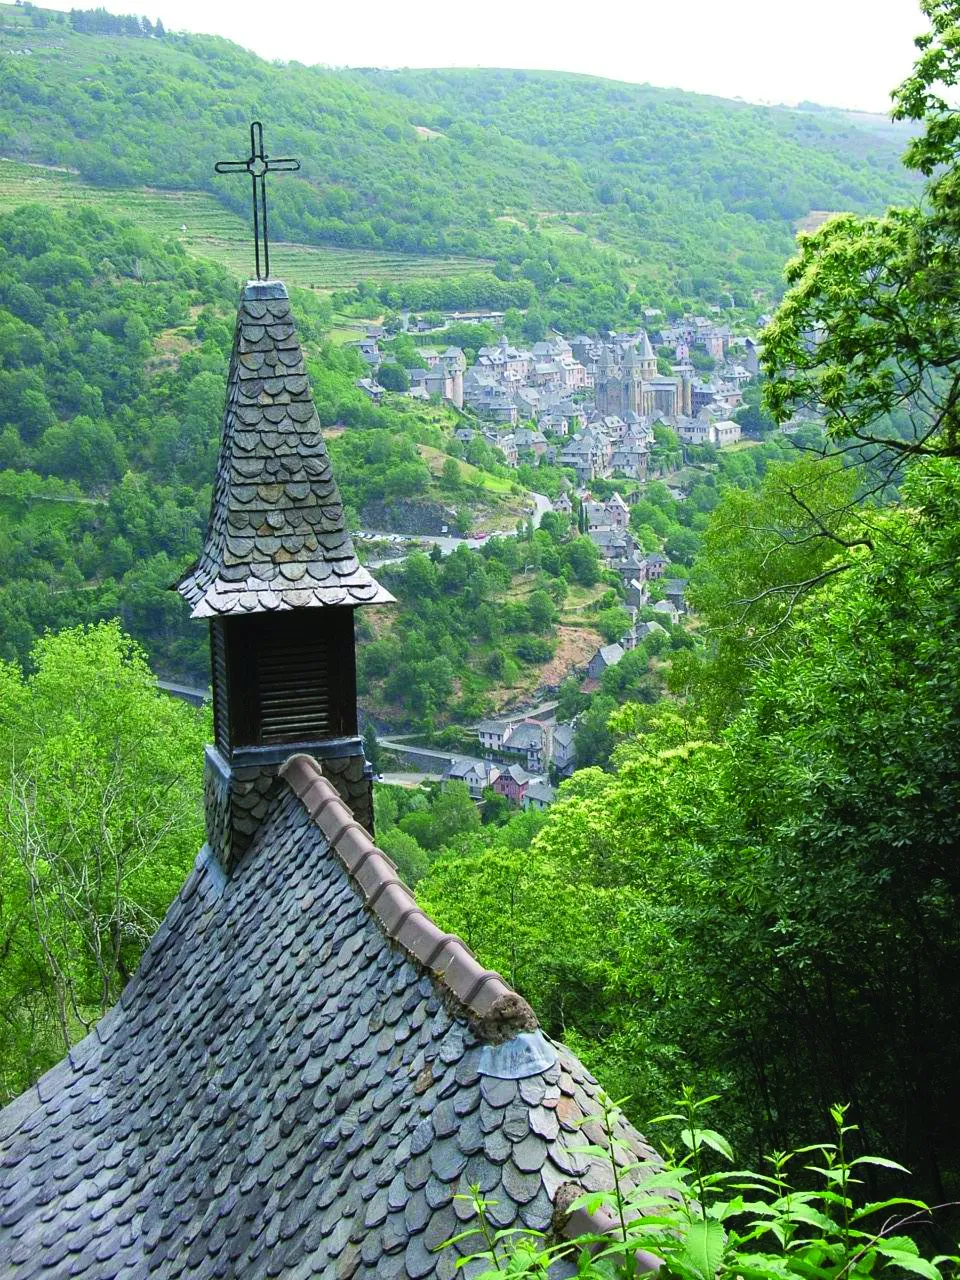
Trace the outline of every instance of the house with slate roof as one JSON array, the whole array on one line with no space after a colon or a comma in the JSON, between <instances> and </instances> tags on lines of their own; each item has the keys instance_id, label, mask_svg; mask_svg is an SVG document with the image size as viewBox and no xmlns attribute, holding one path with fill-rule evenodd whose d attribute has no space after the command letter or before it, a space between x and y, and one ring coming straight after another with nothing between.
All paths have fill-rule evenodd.
<instances>
[{"instance_id":1,"label":"house with slate roof","mask_svg":"<svg viewBox=\"0 0 960 1280\"><path fill-rule=\"evenodd\" d=\"M443 782L455 781L464 782L472 799L481 800L485 789L492 786L501 771L494 765L487 762L466 758L454 758L443 776Z\"/></svg>"},{"instance_id":2,"label":"house with slate roof","mask_svg":"<svg viewBox=\"0 0 960 1280\"><path fill-rule=\"evenodd\" d=\"M552 763L560 776L566 776L574 771L576 757L575 746L575 729L573 723L561 723L556 726L553 732L553 750Z\"/></svg>"},{"instance_id":3,"label":"house with slate roof","mask_svg":"<svg viewBox=\"0 0 960 1280\"><path fill-rule=\"evenodd\" d=\"M556 791L545 778L535 778L528 786L523 797L522 805L525 810L530 808L543 810L553 803L556 798Z\"/></svg>"},{"instance_id":4,"label":"house with slate roof","mask_svg":"<svg viewBox=\"0 0 960 1280\"><path fill-rule=\"evenodd\" d=\"M340 1280L450 1280L470 1242L438 1249L470 1219L469 1187L481 1187L495 1228L528 1227L555 1238L611 1228L609 1219L569 1208L579 1193L608 1185L609 1163L583 1150L585 1142L603 1147L597 1083L568 1049L545 1036L525 999L425 915L371 836L371 782L356 729L353 610L391 598L356 560L307 383L286 292L278 282L252 282L242 291L210 523L201 558L178 588L211 630L216 742L206 751L206 844L117 1004L63 1061L0 1113L0 1276L26 1280L170 1280L181 1276ZM620 1121L617 1134L643 1173L657 1158L635 1131ZM574 1261L561 1260L550 1275L574 1276Z\"/></svg>"},{"instance_id":5,"label":"house with slate roof","mask_svg":"<svg viewBox=\"0 0 960 1280\"><path fill-rule=\"evenodd\" d=\"M549 732L546 726L535 720L523 720L510 728L504 738L500 749L503 754L518 756L523 760L530 773L537 773L543 768L545 754L549 754Z\"/></svg>"},{"instance_id":6,"label":"house with slate roof","mask_svg":"<svg viewBox=\"0 0 960 1280\"><path fill-rule=\"evenodd\" d=\"M607 669L617 664L623 658L625 650L618 642L600 647L591 658L587 665L588 679L598 680Z\"/></svg>"},{"instance_id":7,"label":"house with slate roof","mask_svg":"<svg viewBox=\"0 0 960 1280\"><path fill-rule=\"evenodd\" d=\"M515 804L521 805L527 788L533 780L534 775L530 774L522 766L515 764L504 769L493 784L493 790Z\"/></svg>"}]
</instances>

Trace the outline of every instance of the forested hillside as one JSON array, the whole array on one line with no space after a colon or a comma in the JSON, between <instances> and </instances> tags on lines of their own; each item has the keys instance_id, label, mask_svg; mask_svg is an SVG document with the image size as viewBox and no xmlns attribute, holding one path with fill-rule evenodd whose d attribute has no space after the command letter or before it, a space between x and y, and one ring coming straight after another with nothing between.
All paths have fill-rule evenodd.
<instances>
[{"instance_id":1,"label":"forested hillside","mask_svg":"<svg viewBox=\"0 0 960 1280\"><path fill-rule=\"evenodd\" d=\"M452 252L495 259L501 280L520 274L577 324L608 325L624 312L630 286L638 283L646 303L681 297L748 304L754 287L773 294L799 218L816 209L872 210L909 194L911 181L898 164L899 142L818 114L760 108L684 93L558 74L515 72L362 72L270 64L219 38L95 33L81 17L3 5L0 9L0 156L73 168L88 182L121 189L142 186L212 192L228 210L246 213L247 184L213 174L215 160L241 154L250 118L264 117L271 153L301 156L304 169L272 184L274 233L290 240L438 255ZM471 300L484 302L484 285L475 281ZM570 307L571 284L581 297L579 311Z\"/></svg>"},{"instance_id":2,"label":"forested hillside","mask_svg":"<svg viewBox=\"0 0 960 1280\"><path fill-rule=\"evenodd\" d=\"M189 623L179 598L167 588L198 552L208 515L234 319L236 285L222 269L187 255L179 246L85 208L65 214L29 205L0 219L0 657L24 660L41 631L117 615L147 650L157 672L207 683L208 658L203 630ZM433 471L419 449L443 459L439 447L451 439L446 409L398 401L391 407L375 406L353 385L364 369L355 352L325 342L330 306L308 291L293 291L298 323L321 423L340 432L329 443L353 524L364 501L442 501L469 524L471 512L497 511L509 526L523 490L472 468L454 483Z\"/></svg>"}]
</instances>

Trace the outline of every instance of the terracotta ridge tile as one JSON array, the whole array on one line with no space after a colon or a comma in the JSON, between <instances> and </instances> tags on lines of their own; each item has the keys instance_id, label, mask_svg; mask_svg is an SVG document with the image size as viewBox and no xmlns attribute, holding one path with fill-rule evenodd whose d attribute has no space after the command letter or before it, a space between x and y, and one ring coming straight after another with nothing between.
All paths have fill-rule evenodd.
<instances>
[{"instance_id":1,"label":"terracotta ridge tile","mask_svg":"<svg viewBox=\"0 0 960 1280\"><path fill-rule=\"evenodd\" d=\"M466 1017L481 1040L497 1043L538 1026L531 1007L495 971L484 969L458 935L443 932L416 902L409 888L395 874L395 864L380 850L323 773L320 764L310 756L302 753L291 756L278 771L326 838L388 940L425 971Z\"/></svg>"},{"instance_id":2,"label":"terracotta ridge tile","mask_svg":"<svg viewBox=\"0 0 960 1280\"><path fill-rule=\"evenodd\" d=\"M572 1203L574 1198L585 1193L586 1189L577 1183L566 1183L561 1186L554 1198L554 1210L560 1235L570 1240L582 1236L607 1236L615 1234L620 1230L620 1225L613 1213L603 1207L590 1213L584 1206L565 1212L565 1203ZM663 1266L663 1260L650 1252L636 1249L634 1256L639 1274L659 1272ZM592 1253L597 1251L601 1246L599 1241L589 1249Z\"/></svg>"}]
</instances>

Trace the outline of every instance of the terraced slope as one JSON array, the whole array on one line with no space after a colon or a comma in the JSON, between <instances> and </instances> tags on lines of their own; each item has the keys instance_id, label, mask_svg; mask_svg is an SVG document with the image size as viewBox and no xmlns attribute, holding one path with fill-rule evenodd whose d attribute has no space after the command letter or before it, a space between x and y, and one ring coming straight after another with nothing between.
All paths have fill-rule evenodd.
<instances>
[{"instance_id":1,"label":"terraced slope","mask_svg":"<svg viewBox=\"0 0 960 1280\"><path fill-rule=\"evenodd\" d=\"M87 204L113 216L125 216L156 235L175 237L192 255L213 259L240 278L251 270L251 235L248 221L205 192L137 187L95 187L67 168L15 161L0 156L0 213L33 201L65 209ZM489 260L459 256L437 257L384 250L353 249L282 242L271 244L272 270L296 286L329 289L355 285L363 281L448 278L490 268Z\"/></svg>"},{"instance_id":2,"label":"terraced slope","mask_svg":"<svg viewBox=\"0 0 960 1280\"><path fill-rule=\"evenodd\" d=\"M308 260L303 282L329 285L352 278L455 273L467 266L451 259L495 258L501 280L516 272L534 283L542 298L555 284L574 285L587 302L577 315L563 315L562 298L553 300L552 317L573 324L610 324L625 304L625 287L636 284L648 301L689 299L746 305L754 291L775 288L793 244L795 223L814 209L873 210L912 196L915 186L898 161L903 139L856 126L835 115L773 109L590 77L517 71L366 72L269 63L216 36L86 34L70 14L0 4L0 156L70 167L103 191L149 186L207 193L220 207L246 219L246 184L214 174L217 159L239 155L250 119L266 120L268 151L302 158L302 170L274 183L270 224L279 240L361 251L359 258ZM192 230L192 249L232 256L224 215L211 212L211 231ZM429 256L431 267L408 258L370 259L369 251Z\"/></svg>"}]
</instances>

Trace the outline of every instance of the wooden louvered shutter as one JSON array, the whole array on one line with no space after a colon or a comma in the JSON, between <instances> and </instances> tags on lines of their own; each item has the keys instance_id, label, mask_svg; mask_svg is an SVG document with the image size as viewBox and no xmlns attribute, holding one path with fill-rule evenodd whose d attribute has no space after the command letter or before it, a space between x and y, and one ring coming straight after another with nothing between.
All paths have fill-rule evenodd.
<instances>
[{"instance_id":1,"label":"wooden louvered shutter","mask_svg":"<svg viewBox=\"0 0 960 1280\"><path fill-rule=\"evenodd\" d=\"M265 744L289 741L303 741L331 736L332 695L330 637L314 627L285 627L282 634L273 636L259 651L257 668L260 716L260 739Z\"/></svg>"},{"instance_id":2,"label":"wooden louvered shutter","mask_svg":"<svg viewBox=\"0 0 960 1280\"><path fill-rule=\"evenodd\" d=\"M353 610L346 608L295 610L284 613L215 621L211 630L216 740L222 755L237 748L311 741L356 735L357 727Z\"/></svg>"}]
</instances>

